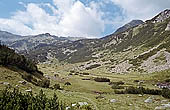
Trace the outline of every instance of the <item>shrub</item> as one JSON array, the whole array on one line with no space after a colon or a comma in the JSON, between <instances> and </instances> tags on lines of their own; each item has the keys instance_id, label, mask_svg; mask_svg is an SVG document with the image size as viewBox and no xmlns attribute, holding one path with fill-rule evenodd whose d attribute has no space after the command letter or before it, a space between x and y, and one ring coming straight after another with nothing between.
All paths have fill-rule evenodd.
<instances>
[{"instance_id":1,"label":"shrub","mask_svg":"<svg viewBox=\"0 0 170 110\"><path fill-rule=\"evenodd\" d=\"M170 99L170 90L166 88L167 89L163 89L162 92L162 96L166 98Z\"/></svg>"},{"instance_id":2,"label":"shrub","mask_svg":"<svg viewBox=\"0 0 170 110\"><path fill-rule=\"evenodd\" d=\"M132 94L142 94L142 88L138 88L131 86L125 89L125 93Z\"/></svg>"},{"instance_id":3,"label":"shrub","mask_svg":"<svg viewBox=\"0 0 170 110\"><path fill-rule=\"evenodd\" d=\"M161 95L166 98L170 98L170 90L166 88L166 89L159 90L153 89L146 88L148 89L146 89L142 87L136 88L138 87L135 87L131 86L127 88L123 91L119 91L115 90L115 94L144 94L157 95Z\"/></svg>"},{"instance_id":4,"label":"shrub","mask_svg":"<svg viewBox=\"0 0 170 110\"><path fill-rule=\"evenodd\" d=\"M79 74L85 75L89 75L89 73L81 73Z\"/></svg>"},{"instance_id":5,"label":"shrub","mask_svg":"<svg viewBox=\"0 0 170 110\"><path fill-rule=\"evenodd\" d=\"M114 90L115 94L124 94L126 93L122 90L123 91L118 90Z\"/></svg>"},{"instance_id":6,"label":"shrub","mask_svg":"<svg viewBox=\"0 0 170 110\"><path fill-rule=\"evenodd\" d=\"M34 77L30 74L24 74L23 73L22 78L29 82L31 82L33 78Z\"/></svg>"},{"instance_id":7,"label":"shrub","mask_svg":"<svg viewBox=\"0 0 170 110\"><path fill-rule=\"evenodd\" d=\"M112 89L124 89L124 87L119 85L112 85Z\"/></svg>"},{"instance_id":8,"label":"shrub","mask_svg":"<svg viewBox=\"0 0 170 110\"><path fill-rule=\"evenodd\" d=\"M165 82L170 82L170 79L166 79Z\"/></svg>"},{"instance_id":9,"label":"shrub","mask_svg":"<svg viewBox=\"0 0 170 110\"><path fill-rule=\"evenodd\" d=\"M35 96L31 93L22 93L17 89L12 90L6 89L4 90L2 90L0 94L0 110L65 110L65 105L59 102L58 98L56 94L54 94L52 98L47 98L45 94L44 94L42 90Z\"/></svg>"},{"instance_id":10,"label":"shrub","mask_svg":"<svg viewBox=\"0 0 170 110\"><path fill-rule=\"evenodd\" d=\"M110 79L106 78L100 78L98 77L93 79L97 82L110 82Z\"/></svg>"},{"instance_id":11,"label":"shrub","mask_svg":"<svg viewBox=\"0 0 170 110\"><path fill-rule=\"evenodd\" d=\"M70 76L74 74L70 73L69 73Z\"/></svg>"},{"instance_id":12,"label":"shrub","mask_svg":"<svg viewBox=\"0 0 170 110\"><path fill-rule=\"evenodd\" d=\"M71 83L70 82L66 82L65 85L71 85Z\"/></svg>"},{"instance_id":13,"label":"shrub","mask_svg":"<svg viewBox=\"0 0 170 110\"><path fill-rule=\"evenodd\" d=\"M110 82L109 85L123 85L125 83L123 81L120 81L116 82Z\"/></svg>"},{"instance_id":14,"label":"shrub","mask_svg":"<svg viewBox=\"0 0 170 110\"><path fill-rule=\"evenodd\" d=\"M53 86L55 90L59 89L60 91L61 87L60 89L60 84L56 84Z\"/></svg>"},{"instance_id":15,"label":"shrub","mask_svg":"<svg viewBox=\"0 0 170 110\"><path fill-rule=\"evenodd\" d=\"M140 81L138 80L134 80L135 83L138 83Z\"/></svg>"},{"instance_id":16,"label":"shrub","mask_svg":"<svg viewBox=\"0 0 170 110\"><path fill-rule=\"evenodd\" d=\"M50 84L50 80L49 80L45 78L43 79L39 81L38 80L38 85L45 88L49 88Z\"/></svg>"}]
</instances>

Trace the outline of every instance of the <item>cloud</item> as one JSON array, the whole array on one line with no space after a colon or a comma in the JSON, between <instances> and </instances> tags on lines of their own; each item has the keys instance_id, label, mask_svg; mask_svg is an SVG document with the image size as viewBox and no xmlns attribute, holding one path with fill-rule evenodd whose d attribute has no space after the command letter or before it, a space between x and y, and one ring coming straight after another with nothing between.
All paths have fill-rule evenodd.
<instances>
[{"instance_id":1,"label":"cloud","mask_svg":"<svg viewBox=\"0 0 170 110\"><path fill-rule=\"evenodd\" d=\"M123 9L123 14L127 16L129 20L130 19L142 19L144 20L152 18L154 16L160 12L166 9L166 8L170 8L170 0L163 1L161 0L111 0L113 3L119 6Z\"/></svg>"},{"instance_id":2,"label":"cloud","mask_svg":"<svg viewBox=\"0 0 170 110\"><path fill-rule=\"evenodd\" d=\"M51 0L51 3L38 3L40 4L30 3L26 4L23 2L19 2L19 4L26 8L23 10L19 10L13 13L13 16L6 18L0 18L0 30L3 30L11 32L15 34L26 35L32 35L44 33L48 33L59 36L63 36L68 37L66 36L81 37L100 37L111 33L119 27L123 25L131 20L136 19L140 19L144 20L149 19L165 9L170 7L170 0L163 1L159 0L85 0L82 2L84 0Z\"/></svg>"},{"instance_id":3,"label":"cloud","mask_svg":"<svg viewBox=\"0 0 170 110\"><path fill-rule=\"evenodd\" d=\"M101 18L101 15L94 9L90 7L85 7L81 2L77 1L72 7L69 12L64 14L62 19L59 24L59 25L64 28L63 33L68 34L70 33L75 36L82 36L84 35L86 37L90 36L92 37L96 36L100 36L101 32L105 31L104 30L104 22ZM76 33L75 35L73 34Z\"/></svg>"},{"instance_id":4,"label":"cloud","mask_svg":"<svg viewBox=\"0 0 170 110\"><path fill-rule=\"evenodd\" d=\"M10 32L12 32L16 34L26 35L39 34L44 33L48 33L60 36L71 36L78 37L76 36L85 37L99 37L104 30L105 27L101 12L95 6L94 8L95 3L91 3L91 5L86 6L81 2L77 0L78 1L70 0L53 0L53 5L49 4L50 3L42 4L38 4L30 3L25 5L26 4L20 3L20 4L24 5L25 10L23 11L18 10L20 11L15 12L13 16L12 16L8 19L4 19L0 18L0 30L6 30ZM46 12L46 10L42 8L42 6L46 6L51 9L52 13L50 13Z\"/></svg>"}]
</instances>

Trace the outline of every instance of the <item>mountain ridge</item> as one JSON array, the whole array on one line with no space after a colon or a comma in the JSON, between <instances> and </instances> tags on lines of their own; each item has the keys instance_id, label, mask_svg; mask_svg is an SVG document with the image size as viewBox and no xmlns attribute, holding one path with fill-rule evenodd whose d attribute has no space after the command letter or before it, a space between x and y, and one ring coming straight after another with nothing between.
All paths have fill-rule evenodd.
<instances>
[{"instance_id":1,"label":"mountain ridge","mask_svg":"<svg viewBox=\"0 0 170 110\"><path fill-rule=\"evenodd\" d=\"M169 27L170 20L169 15L170 10L166 10L161 12L158 15L144 23L141 20L138 25L135 23L133 24L137 25L126 29L121 32L115 34L115 33L99 39L82 39L74 41L71 41L67 39L54 39L54 37L49 34L44 34L38 35L33 38L27 38L30 40L23 41L30 45L31 48L27 50L19 51L21 53L32 59L37 60L37 62L44 62L48 60L47 56L50 54L52 56L60 61L64 61L70 63L77 63L84 62L84 63L93 61L98 62L102 65L102 63L104 68L104 63L106 59L111 64L108 71L114 71L114 70L110 68L115 64L116 68L122 67L122 65L126 65L125 72L128 72L128 70L133 71L151 71L140 65L143 65L143 61L148 61L146 60L165 48L169 53L169 46L168 42L170 41L169 37L169 33L170 33L167 28ZM161 22L154 22L153 23L154 19L160 18L160 14L161 16ZM118 52L121 55L125 57L125 58L120 57L122 56L117 56ZM131 56L124 54L128 52ZM113 64L109 61L113 60ZM115 71L118 72L124 72L122 71ZM22 47L19 44L18 47ZM146 57L145 59L140 57ZM47 40L49 43L45 42ZM147 52L149 50L152 52ZM134 54L131 55L130 52ZM136 56L141 56L139 57L134 57ZM37 39L38 40L34 40L32 39ZM10 46L14 47L15 45ZM49 37L49 39L45 38ZM131 22L135 22L135 20L134 21Z\"/></svg>"}]
</instances>

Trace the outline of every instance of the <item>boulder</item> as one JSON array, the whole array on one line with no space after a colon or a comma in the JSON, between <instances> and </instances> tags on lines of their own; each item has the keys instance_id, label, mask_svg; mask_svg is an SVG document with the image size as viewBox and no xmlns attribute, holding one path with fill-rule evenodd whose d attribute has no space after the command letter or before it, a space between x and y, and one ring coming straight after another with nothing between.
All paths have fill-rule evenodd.
<instances>
[{"instance_id":1,"label":"boulder","mask_svg":"<svg viewBox=\"0 0 170 110\"><path fill-rule=\"evenodd\" d=\"M32 89L27 89L29 90L24 90L27 92L32 92Z\"/></svg>"},{"instance_id":2,"label":"boulder","mask_svg":"<svg viewBox=\"0 0 170 110\"><path fill-rule=\"evenodd\" d=\"M3 82L4 85L11 85L7 82Z\"/></svg>"},{"instance_id":3,"label":"boulder","mask_svg":"<svg viewBox=\"0 0 170 110\"><path fill-rule=\"evenodd\" d=\"M166 31L170 31L170 21L167 25L166 29L164 30Z\"/></svg>"},{"instance_id":4,"label":"boulder","mask_svg":"<svg viewBox=\"0 0 170 110\"><path fill-rule=\"evenodd\" d=\"M66 110L70 110L72 108L68 106L67 108L66 106Z\"/></svg>"},{"instance_id":5,"label":"boulder","mask_svg":"<svg viewBox=\"0 0 170 110\"><path fill-rule=\"evenodd\" d=\"M72 107L76 106L78 104L72 104Z\"/></svg>"},{"instance_id":6,"label":"boulder","mask_svg":"<svg viewBox=\"0 0 170 110\"><path fill-rule=\"evenodd\" d=\"M158 106L154 109L157 110L167 110L168 109L169 110L170 108L170 103L166 104L162 104L161 106Z\"/></svg>"},{"instance_id":7,"label":"boulder","mask_svg":"<svg viewBox=\"0 0 170 110\"><path fill-rule=\"evenodd\" d=\"M25 85L27 82L25 81L20 81L17 83Z\"/></svg>"},{"instance_id":8,"label":"boulder","mask_svg":"<svg viewBox=\"0 0 170 110\"><path fill-rule=\"evenodd\" d=\"M148 103L152 103L153 101L150 97L148 98L143 102Z\"/></svg>"},{"instance_id":9,"label":"boulder","mask_svg":"<svg viewBox=\"0 0 170 110\"><path fill-rule=\"evenodd\" d=\"M77 103L81 106L88 105L88 103L86 102L79 102Z\"/></svg>"},{"instance_id":10,"label":"boulder","mask_svg":"<svg viewBox=\"0 0 170 110\"><path fill-rule=\"evenodd\" d=\"M162 110L167 109L163 106L158 106L154 108L156 109L154 110Z\"/></svg>"},{"instance_id":11,"label":"boulder","mask_svg":"<svg viewBox=\"0 0 170 110\"><path fill-rule=\"evenodd\" d=\"M115 103L116 101L116 99L111 99L110 101L111 103Z\"/></svg>"},{"instance_id":12,"label":"boulder","mask_svg":"<svg viewBox=\"0 0 170 110\"><path fill-rule=\"evenodd\" d=\"M144 95L140 94L137 96L141 97Z\"/></svg>"}]
</instances>

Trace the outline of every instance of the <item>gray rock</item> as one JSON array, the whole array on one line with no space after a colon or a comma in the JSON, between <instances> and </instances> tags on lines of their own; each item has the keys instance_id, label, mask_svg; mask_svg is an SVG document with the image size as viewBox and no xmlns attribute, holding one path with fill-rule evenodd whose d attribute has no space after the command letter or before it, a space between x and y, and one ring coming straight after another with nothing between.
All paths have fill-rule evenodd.
<instances>
[{"instance_id":1,"label":"gray rock","mask_svg":"<svg viewBox=\"0 0 170 110\"><path fill-rule=\"evenodd\" d=\"M166 29L164 30L166 31L170 31L170 21L167 25Z\"/></svg>"},{"instance_id":2,"label":"gray rock","mask_svg":"<svg viewBox=\"0 0 170 110\"><path fill-rule=\"evenodd\" d=\"M153 101L150 97L143 102L147 103L152 103Z\"/></svg>"},{"instance_id":3,"label":"gray rock","mask_svg":"<svg viewBox=\"0 0 170 110\"><path fill-rule=\"evenodd\" d=\"M66 110L68 110L72 107L67 106L69 107L66 107Z\"/></svg>"},{"instance_id":4,"label":"gray rock","mask_svg":"<svg viewBox=\"0 0 170 110\"><path fill-rule=\"evenodd\" d=\"M170 108L170 102L167 104L161 104L167 108Z\"/></svg>"},{"instance_id":5,"label":"gray rock","mask_svg":"<svg viewBox=\"0 0 170 110\"><path fill-rule=\"evenodd\" d=\"M137 96L141 97L144 95L140 94Z\"/></svg>"},{"instance_id":6,"label":"gray rock","mask_svg":"<svg viewBox=\"0 0 170 110\"><path fill-rule=\"evenodd\" d=\"M78 104L72 104L72 107L76 106Z\"/></svg>"},{"instance_id":7,"label":"gray rock","mask_svg":"<svg viewBox=\"0 0 170 110\"><path fill-rule=\"evenodd\" d=\"M168 101L169 100L162 100L161 103L164 103Z\"/></svg>"},{"instance_id":8,"label":"gray rock","mask_svg":"<svg viewBox=\"0 0 170 110\"><path fill-rule=\"evenodd\" d=\"M25 85L27 82L25 81L20 81L17 83Z\"/></svg>"},{"instance_id":9,"label":"gray rock","mask_svg":"<svg viewBox=\"0 0 170 110\"><path fill-rule=\"evenodd\" d=\"M27 92L32 92L32 89L27 89L29 90L24 90Z\"/></svg>"},{"instance_id":10,"label":"gray rock","mask_svg":"<svg viewBox=\"0 0 170 110\"><path fill-rule=\"evenodd\" d=\"M79 102L77 103L81 106L88 105L88 103L86 102Z\"/></svg>"},{"instance_id":11,"label":"gray rock","mask_svg":"<svg viewBox=\"0 0 170 110\"><path fill-rule=\"evenodd\" d=\"M116 101L116 99L111 99L110 101L111 103L115 103Z\"/></svg>"},{"instance_id":12,"label":"gray rock","mask_svg":"<svg viewBox=\"0 0 170 110\"><path fill-rule=\"evenodd\" d=\"M4 85L11 85L7 82L3 82Z\"/></svg>"},{"instance_id":13,"label":"gray rock","mask_svg":"<svg viewBox=\"0 0 170 110\"><path fill-rule=\"evenodd\" d=\"M155 107L155 110L160 110L167 109L163 106L159 106Z\"/></svg>"},{"instance_id":14,"label":"gray rock","mask_svg":"<svg viewBox=\"0 0 170 110\"><path fill-rule=\"evenodd\" d=\"M162 104L161 106L157 106L155 109L155 110L159 110L170 109L170 103L166 104Z\"/></svg>"}]
</instances>

